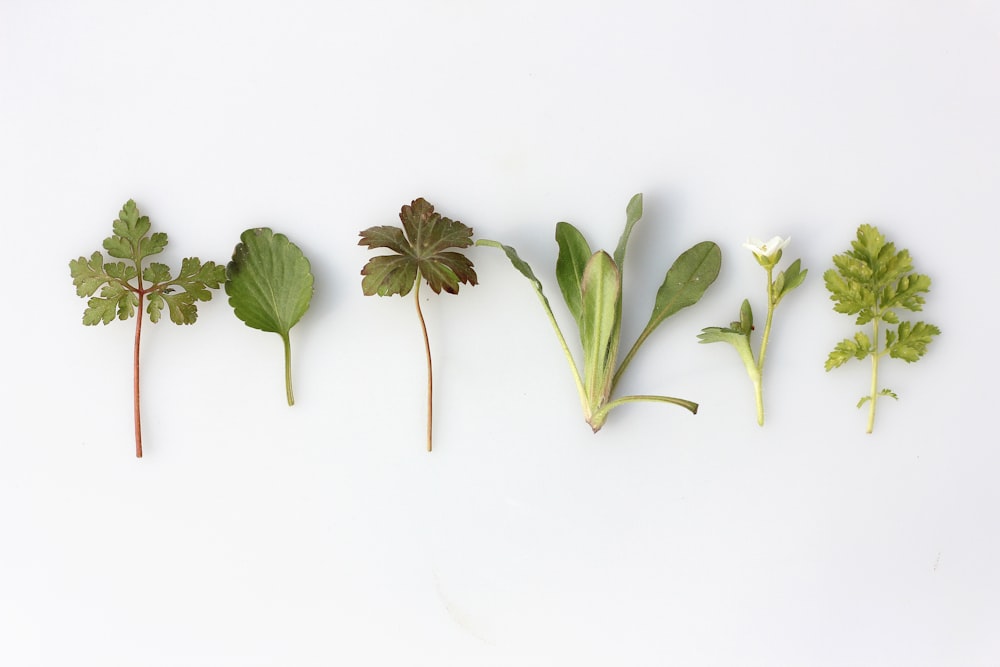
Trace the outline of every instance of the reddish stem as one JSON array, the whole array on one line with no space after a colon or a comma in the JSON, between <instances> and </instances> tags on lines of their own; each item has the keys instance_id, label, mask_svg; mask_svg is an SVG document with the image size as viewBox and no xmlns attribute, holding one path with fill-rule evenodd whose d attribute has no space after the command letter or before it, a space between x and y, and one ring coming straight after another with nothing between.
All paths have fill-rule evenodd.
<instances>
[{"instance_id":1,"label":"reddish stem","mask_svg":"<svg viewBox=\"0 0 1000 667\"><path fill-rule=\"evenodd\" d=\"M143 318L143 306L145 291L143 290L140 277L140 283L138 291L138 309L134 343L134 420L135 432L136 458L142 458L142 444L141 429L140 406L140 367L139 363L141 330Z\"/></svg>"}]
</instances>

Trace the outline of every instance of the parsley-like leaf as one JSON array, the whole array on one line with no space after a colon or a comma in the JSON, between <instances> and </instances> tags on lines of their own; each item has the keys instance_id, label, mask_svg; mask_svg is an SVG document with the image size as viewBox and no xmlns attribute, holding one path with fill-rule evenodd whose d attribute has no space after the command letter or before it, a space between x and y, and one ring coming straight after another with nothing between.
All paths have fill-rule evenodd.
<instances>
[{"instance_id":1,"label":"parsley-like leaf","mask_svg":"<svg viewBox=\"0 0 1000 667\"><path fill-rule=\"evenodd\" d=\"M136 321L133 365L134 371L134 410L136 457L142 457L142 445L139 397L139 356L144 304L151 322L158 323L163 307L167 306L171 320L177 324L191 324L197 320L197 301L211 300L211 289L218 289L225 277L225 268L209 261L203 265L198 258L185 258L178 278L172 278L169 266L153 262L143 267L143 260L164 250L168 242L166 233L158 232L150 234L151 226L148 216L141 216L134 201L130 199L123 207L113 225L113 235L104 240L103 247L111 257L128 261L107 262L100 252L70 261L70 272L79 297L89 298L83 317L84 325L108 324L115 319L126 320L139 313Z\"/></svg>"},{"instance_id":2,"label":"parsley-like leaf","mask_svg":"<svg viewBox=\"0 0 1000 667\"><path fill-rule=\"evenodd\" d=\"M827 371L844 364L852 358L860 360L872 357L871 391L857 405L869 404L868 434L873 431L878 396L898 397L887 389L878 390L879 359L886 355L913 363L924 355L933 337L941 333L935 325L922 322L912 323L900 320L898 310L921 311L925 301L923 295L929 291L931 281L928 276L915 273L909 251L898 250L873 225L861 224L849 250L833 257L834 268L824 272L824 280L834 306L834 311L856 316L856 325L872 324L871 338L863 332L857 332L853 338L840 341L829 355L825 365ZM879 335L884 326L884 346Z\"/></svg>"},{"instance_id":3,"label":"parsley-like leaf","mask_svg":"<svg viewBox=\"0 0 1000 667\"><path fill-rule=\"evenodd\" d=\"M432 361L428 335L419 300L420 283L423 279L435 293L445 292L457 295L461 284L477 285L477 277L471 261L460 253L448 249L469 247L472 243L473 229L462 223L442 216L424 198L418 198L409 205L404 205L399 215L403 227L385 226L371 227L360 232L359 245L374 249L385 248L396 254L372 257L362 269L362 290L365 295L387 296L397 294L404 297L414 289L416 308L424 339L427 364L427 451L432 450L433 392Z\"/></svg>"}]
</instances>

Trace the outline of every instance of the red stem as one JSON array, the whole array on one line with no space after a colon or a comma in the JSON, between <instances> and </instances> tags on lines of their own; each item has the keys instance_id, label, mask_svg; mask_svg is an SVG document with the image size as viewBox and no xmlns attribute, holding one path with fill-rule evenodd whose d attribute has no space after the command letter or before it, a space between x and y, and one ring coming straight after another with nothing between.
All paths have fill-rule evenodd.
<instances>
[{"instance_id":1,"label":"red stem","mask_svg":"<svg viewBox=\"0 0 1000 667\"><path fill-rule=\"evenodd\" d=\"M142 287L140 278L140 285L138 291L138 309L134 345L134 417L136 452L136 458L142 458L142 444L140 410L140 385L139 362L141 330L143 318L143 305L145 292Z\"/></svg>"}]
</instances>

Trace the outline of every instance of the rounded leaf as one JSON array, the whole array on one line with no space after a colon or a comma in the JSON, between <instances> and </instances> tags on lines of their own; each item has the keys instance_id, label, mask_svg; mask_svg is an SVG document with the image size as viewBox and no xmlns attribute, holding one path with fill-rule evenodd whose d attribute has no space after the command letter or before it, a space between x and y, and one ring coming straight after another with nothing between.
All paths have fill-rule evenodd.
<instances>
[{"instance_id":1,"label":"rounded leaf","mask_svg":"<svg viewBox=\"0 0 1000 667\"><path fill-rule=\"evenodd\" d=\"M225 290L237 317L250 327L279 334L284 337L308 309L313 292L314 279L311 273L309 261L298 247L291 243L285 235L273 233L269 228L247 229L241 236L241 242L235 248L232 261L227 265Z\"/></svg>"}]
</instances>

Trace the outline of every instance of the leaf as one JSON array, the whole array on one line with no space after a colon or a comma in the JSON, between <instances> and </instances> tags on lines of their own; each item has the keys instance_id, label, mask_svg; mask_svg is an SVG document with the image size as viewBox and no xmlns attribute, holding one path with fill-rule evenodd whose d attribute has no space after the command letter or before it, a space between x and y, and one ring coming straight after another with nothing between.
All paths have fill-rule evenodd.
<instances>
[{"instance_id":1,"label":"leaf","mask_svg":"<svg viewBox=\"0 0 1000 667\"><path fill-rule=\"evenodd\" d=\"M461 223L439 215L426 200L420 197L407 206L403 206L399 216L404 229L385 226L371 227L361 232L359 244L370 249L387 248L399 254L371 258L362 270L362 287L365 295L387 296L392 294L407 295L413 287L419 274L435 293L445 292L457 294L461 283L477 285L477 277L471 261L459 253L446 250L450 248L465 248L472 245L472 229Z\"/></svg>"},{"instance_id":2,"label":"leaf","mask_svg":"<svg viewBox=\"0 0 1000 667\"><path fill-rule=\"evenodd\" d=\"M899 325L896 340L890 340L887 333L887 347L892 358L898 358L911 363L916 361L926 353L927 347L932 341L933 337L940 334L940 330L937 326L920 321L915 324L904 322Z\"/></svg>"},{"instance_id":3,"label":"leaf","mask_svg":"<svg viewBox=\"0 0 1000 667\"><path fill-rule=\"evenodd\" d=\"M582 285L584 270L592 255L589 245L583 235L572 224L565 222L559 222L556 226L555 238L559 249L556 265L556 277L565 302L578 327L582 326Z\"/></svg>"},{"instance_id":4,"label":"leaf","mask_svg":"<svg viewBox=\"0 0 1000 667\"><path fill-rule=\"evenodd\" d=\"M881 395L896 396L891 392L876 393L879 358L885 354L912 363L924 355L932 337L940 333L936 326L922 322L914 324L900 320L896 308L920 312L924 303L923 294L929 291L931 283L929 276L914 273L912 260L907 249L898 250L873 225L861 224L849 251L833 256L834 268L824 272L824 281L834 305L834 311L857 316L855 322L859 325L872 324L872 339L860 332L855 334L855 340L838 343L826 362L827 370L842 364L852 356L859 359L872 356L872 392L858 405L871 401L867 432L872 433L877 399ZM879 348L880 322L897 326L896 330L886 328L884 349Z\"/></svg>"},{"instance_id":5,"label":"leaf","mask_svg":"<svg viewBox=\"0 0 1000 667\"><path fill-rule=\"evenodd\" d=\"M420 279L424 279L435 293L446 292L457 295L461 283L477 285L477 277L471 261L460 253L447 249L469 247L472 243L473 228L435 213L433 206L421 197L402 207L399 217L402 224L402 230L388 226L371 227L361 232L359 244L370 249L386 248L397 254L378 256L370 259L362 269L362 288L365 295L406 295L413 289L416 308L423 335L427 362L427 451L432 450L433 388L432 360L429 339L419 300Z\"/></svg>"},{"instance_id":6,"label":"leaf","mask_svg":"<svg viewBox=\"0 0 1000 667\"><path fill-rule=\"evenodd\" d=\"M629 238L636 223L641 219L643 212L643 196L641 192L632 197L626 208L626 224L615 251L613 257L615 263L618 268L619 273L623 278L626 251Z\"/></svg>"},{"instance_id":7,"label":"leaf","mask_svg":"<svg viewBox=\"0 0 1000 667\"><path fill-rule=\"evenodd\" d=\"M680 255L668 271L663 282L656 295L652 314L642 336L643 338L667 318L684 308L695 304L717 277L721 267L721 251L715 242L706 241L697 244Z\"/></svg>"},{"instance_id":8,"label":"leaf","mask_svg":"<svg viewBox=\"0 0 1000 667\"><path fill-rule=\"evenodd\" d=\"M123 206L118 218L112 223L113 235L103 240L103 246L110 256L127 261L107 262L100 252L94 252L89 259L82 256L69 262L71 276L79 297L89 297L83 317L84 325L109 324L113 319L127 320L139 312L133 349L133 408L135 423L136 457L142 456L139 398L139 355L143 300L149 300L145 310L153 324L159 322L164 306L168 308L171 320L178 324L191 324L197 320L197 301L208 301L211 297L210 289L218 289L225 276L224 268L212 262L202 264L198 258L184 258L180 274L173 280L169 267L161 263L151 263L144 268L143 260L164 250L167 245L167 234L160 232L152 233L149 218L140 214L134 201L130 199Z\"/></svg>"},{"instance_id":9,"label":"leaf","mask_svg":"<svg viewBox=\"0 0 1000 667\"><path fill-rule=\"evenodd\" d=\"M593 254L585 267L582 284L582 310L580 331L584 355L584 383L592 411L596 411L608 398L611 386L611 380L617 355L616 312L620 290L620 276L612 258L604 250Z\"/></svg>"},{"instance_id":10,"label":"leaf","mask_svg":"<svg viewBox=\"0 0 1000 667\"><path fill-rule=\"evenodd\" d=\"M775 301L777 303L788 293L803 283L809 270L801 270L801 260L796 259L787 269L779 274L778 279L782 285L777 290L777 295Z\"/></svg>"},{"instance_id":11,"label":"leaf","mask_svg":"<svg viewBox=\"0 0 1000 667\"><path fill-rule=\"evenodd\" d=\"M627 245L632 231L642 214L642 194L637 194L631 199L626 210L626 224L613 257L604 251L592 252L583 235L571 223L559 222L556 228L556 239L559 249L556 272L561 292L578 327L584 352L583 380L539 281L531 269L512 248L491 240L480 240L476 244L499 248L505 252L515 269L530 281L548 316L572 370L587 422L596 433L603 425L612 409L629 402L638 401L666 402L684 407L693 412L697 412L697 404L684 399L652 395L633 395L610 400L611 394L623 371L644 339L640 337L616 371L616 362L620 340L622 309L622 273ZM695 290L700 295L718 274L721 253L715 243L697 245L679 258L667 275L668 280L681 293L667 295L668 303L663 306L663 318L696 300L682 303ZM697 253L702 247L706 252L701 262L688 267L694 273L684 278L685 258ZM705 283L686 289L677 283L685 280ZM647 336L653 327L647 327L642 336Z\"/></svg>"},{"instance_id":12,"label":"leaf","mask_svg":"<svg viewBox=\"0 0 1000 667\"><path fill-rule=\"evenodd\" d=\"M250 327L280 335L285 346L286 390L289 406L294 404L291 382L291 366L289 332L309 308L314 288L314 280L309 262L300 249L283 234L274 234L270 228L256 228L244 231L225 270L225 289L236 316ZM199 276L201 269L192 265L186 268L192 276Z\"/></svg>"}]
</instances>

